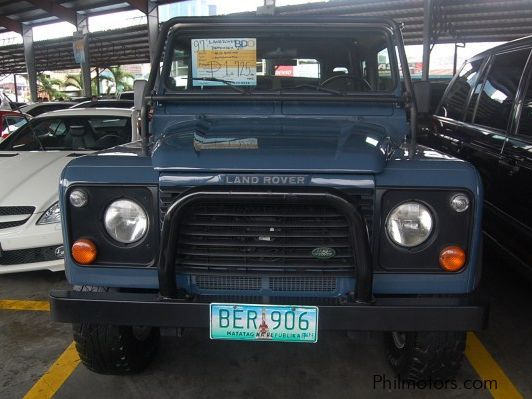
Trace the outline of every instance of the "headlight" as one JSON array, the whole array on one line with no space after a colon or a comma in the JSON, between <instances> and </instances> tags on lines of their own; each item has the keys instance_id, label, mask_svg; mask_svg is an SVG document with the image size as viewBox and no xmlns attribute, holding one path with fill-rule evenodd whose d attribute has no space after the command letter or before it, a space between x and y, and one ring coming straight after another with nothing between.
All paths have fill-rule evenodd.
<instances>
[{"instance_id":1,"label":"headlight","mask_svg":"<svg viewBox=\"0 0 532 399\"><path fill-rule=\"evenodd\" d=\"M42 225L55 223L59 223L61 218L60 208L58 203L55 203L50 207L46 210L37 222L37 225Z\"/></svg>"},{"instance_id":2,"label":"headlight","mask_svg":"<svg viewBox=\"0 0 532 399\"><path fill-rule=\"evenodd\" d=\"M123 243L133 243L143 238L147 231L148 227L148 219L146 213L140 205L133 201L124 199L115 201L109 205L105 212L104 221L106 230L111 237L117 241Z\"/></svg>"},{"instance_id":3,"label":"headlight","mask_svg":"<svg viewBox=\"0 0 532 399\"><path fill-rule=\"evenodd\" d=\"M433 229L433 218L428 208L423 204L416 202L406 202L394 208L388 215L386 223L386 227L388 235L395 244L405 247L414 247L420 245L428 239Z\"/></svg>"}]
</instances>

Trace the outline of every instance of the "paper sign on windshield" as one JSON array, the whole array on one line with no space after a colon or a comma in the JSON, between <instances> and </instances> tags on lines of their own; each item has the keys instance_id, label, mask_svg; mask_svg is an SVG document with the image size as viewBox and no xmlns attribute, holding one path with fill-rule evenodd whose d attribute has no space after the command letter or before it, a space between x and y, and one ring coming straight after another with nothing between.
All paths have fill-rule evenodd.
<instances>
[{"instance_id":1,"label":"paper sign on windshield","mask_svg":"<svg viewBox=\"0 0 532 399\"><path fill-rule=\"evenodd\" d=\"M243 86L252 86L256 85L256 38L224 38L214 39L191 39L192 59L192 75L194 79L193 86L223 86L224 82L198 80L198 78L215 79L219 79L227 81L234 85Z\"/></svg>"}]
</instances>

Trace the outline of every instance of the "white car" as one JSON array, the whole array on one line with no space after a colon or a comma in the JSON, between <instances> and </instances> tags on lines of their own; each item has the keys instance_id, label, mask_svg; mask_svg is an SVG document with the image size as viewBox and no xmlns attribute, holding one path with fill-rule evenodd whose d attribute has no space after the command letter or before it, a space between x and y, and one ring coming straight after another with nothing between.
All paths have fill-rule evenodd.
<instances>
[{"instance_id":1,"label":"white car","mask_svg":"<svg viewBox=\"0 0 532 399\"><path fill-rule=\"evenodd\" d=\"M138 139L137 116L135 112L129 109L93 108L91 109L66 109L47 113L37 116L10 136L0 144L0 274L45 269L53 271L64 270L64 251L58 203L58 184L62 170L67 163L75 157L82 156L88 153L126 143Z\"/></svg>"}]
</instances>

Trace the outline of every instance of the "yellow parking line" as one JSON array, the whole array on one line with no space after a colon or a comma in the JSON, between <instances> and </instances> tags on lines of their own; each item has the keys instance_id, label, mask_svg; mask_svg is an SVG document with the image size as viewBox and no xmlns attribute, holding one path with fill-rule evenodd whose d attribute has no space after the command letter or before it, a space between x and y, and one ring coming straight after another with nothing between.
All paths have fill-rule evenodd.
<instances>
[{"instance_id":1,"label":"yellow parking line","mask_svg":"<svg viewBox=\"0 0 532 399\"><path fill-rule=\"evenodd\" d=\"M80 360L73 341L47 371L33 386L22 399L51 399L76 368L80 361Z\"/></svg>"},{"instance_id":2,"label":"yellow parking line","mask_svg":"<svg viewBox=\"0 0 532 399\"><path fill-rule=\"evenodd\" d=\"M50 309L48 301L39 301L17 300L0 300L0 310L18 310L41 311L49 311Z\"/></svg>"},{"instance_id":3,"label":"yellow parking line","mask_svg":"<svg viewBox=\"0 0 532 399\"><path fill-rule=\"evenodd\" d=\"M485 381L495 381L485 385L495 399L520 399L524 398L511 381L474 333L469 332L467 337L465 355L479 376Z\"/></svg>"}]
</instances>

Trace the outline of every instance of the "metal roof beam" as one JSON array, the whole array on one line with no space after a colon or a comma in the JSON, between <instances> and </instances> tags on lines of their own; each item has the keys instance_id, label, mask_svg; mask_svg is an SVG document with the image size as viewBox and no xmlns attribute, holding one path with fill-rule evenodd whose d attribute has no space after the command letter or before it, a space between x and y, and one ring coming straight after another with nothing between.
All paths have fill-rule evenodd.
<instances>
[{"instance_id":1,"label":"metal roof beam","mask_svg":"<svg viewBox=\"0 0 532 399\"><path fill-rule=\"evenodd\" d=\"M141 11L145 14L148 14L148 0L127 0L125 1L133 7Z\"/></svg>"},{"instance_id":2,"label":"metal roof beam","mask_svg":"<svg viewBox=\"0 0 532 399\"><path fill-rule=\"evenodd\" d=\"M4 16L0 16L0 25L10 31L16 32L17 33L22 34L22 24L16 21L11 19Z\"/></svg>"},{"instance_id":3,"label":"metal roof beam","mask_svg":"<svg viewBox=\"0 0 532 399\"><path fill-rule=\"evenodd\" d=\"M76 11L65 7L59 4L54 0L25 0L31 3L37 7L58 18L62 20L70 23L74 25L77 25Z\"/></svg>"}]
</instances>

